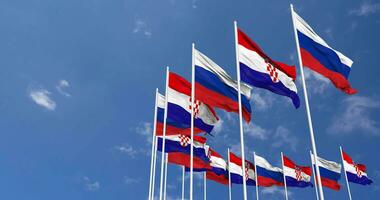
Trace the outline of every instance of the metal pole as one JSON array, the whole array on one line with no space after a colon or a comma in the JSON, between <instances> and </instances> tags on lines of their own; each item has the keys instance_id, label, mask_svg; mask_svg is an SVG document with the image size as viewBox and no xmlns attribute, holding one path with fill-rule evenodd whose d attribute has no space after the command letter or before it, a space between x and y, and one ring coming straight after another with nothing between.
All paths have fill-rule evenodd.
<instances>
[{"instance_id":1,"label":"metal pole","mask_svg":"<svg viewBox=\"0 0 380 200\"><path fill-rule=\"evenodd\" d=\"M295 25L294 20L294 13L293 6L294 5L290 4L294 33L296 42L298 57L299 62L299 66L301 73L304 95L305 102L308 121L309 128L311 141L313 153L315 160L316 161L317 161L317 151L314 136L313 128L310 110L309 105L308 97L305 80L304 76L303 67L300 51L299 43ZM319 167L318 168L318 163L319 162L315 162L316 166L316 170L317 178L318 183L321 183ZM318 184L319 193L321 200L324 200L323 190L321 184Z\"/></svg>"},{"instance_id":2,"label":"metal pole","mask_svg":"<svg viewBox=\"0 0 380 200\"><path fill-rule=\"evenodd\" d=\"M157 140L158 140L156 136L154 139L154 150L155 148L154 155L153 170L152 185L152 189L151 200L153 200L154 199L155 185L156 168L157 152Z\"/></svg>"},{"instance_id":3,"label":"metal pole","mask_svg":"<svg viewBox=\"0 0 380 200\"><path fill-rule=\"evenodd\" d=\"M206 170L204 173L204 200L208 199L207 198L207 183Z\"/></svg>"},{"instance_id":4,"label":"metal pole","mask_svg":"<svg viewBox=\"0 0 380 200\"><path fill-rule=\"evenodd\" d=\"M165 157L165 172L164 187L164 200L166 200L167 194L166 196L167 182L167 178L168 162L168 153L164 153L166 154Z\"/></svg>"},{"instance_id":5,"label":"metal pole","mask_svg":"<svg viewBox=\"0 0 380 200\"><path fill-rule=\"evenodd\" d=\"M184 200L185 186L184 188L185 182L185 166L183 166L182 169L182 200Z\"/></svg>"},{"instance_id":6,"label":"metal pole","mask_svg":"<svg viewBox=\"0 0 380 200\"><path fill-rule=\"evenodd\" d=\"M194 136L194 108L195 90L195 82L194 57L195 44L193 42L192 45L192 66L191 85L192 85L191 90L191 143L190 168L190 200L193 200L193 148L194 140L193 142Z\"/></svg>"},{"instance_id":7,"label":"metal pole","mask_svg":"<svg viewBox=\"0 0 380 200\"><path fill-rule=\"evenodd\" d=\"M231 180L230 165L230 151L228 147L228 173L229 189L229 200L232 200L232 192L231 188L232 190Z\"/></svg>"},{"instance_id":8,"label":"metal pole","mask_svg":"<svg viewBox=\"0 0 380 200\"><path fill-rule=\"evenodd\" d=\"M152 191L154 186L152 181L153 179L154 174L153 173L153 165L154 160L155 142L156 129L157 113L157 104L158 88L156 88L155 97L155 101L154 116L153 127L152 140L151 157L150 175L149 184L149 195L148 199L150 199L152 200Z\"/></svg>"},{"instance_id":9,"label":"metal pole","mask_svg":"<svg viewBox=\"0 0 380 200\"><path fill-rule=\"evenodd\" d=\"M314 186L316 194L316 199L319 200L318 189L316 177L315 170L313 163L315 163L315 161L313 162L314 157L312 155L311 151L309 151L311 160L312 162L312 171L314 179L314 185L316 186Z\"/></svg>"},{"instance_id":10,"label":"metal pole","mask_svg":"<svg viewBox=\"0 0 380 200\"><path fill-rule=\"evenodd\" d=\"M256 155L254 151L254 161L255 175L255 179L256 185L255 183L256 187L256 200L259 200L259 196L258 187L259 183L258 182L258 176L256 164Z\"/></svg>"},{"instance_id":11,"label":"metal pole","mask_svg":"<svg viewBox=\"0 0 380 200\"><path fill-rule=\"evenodd\" d=\"M351 200L352 200L352 198L349 184L347 176L347 174L344 163L344 160L342 148L340 145L340 152L343 166L345 177L347 187L349 198Z\"/></svg>"},{"instance_id":12,"label":"metal pole","mask_svg":"<svg viewBox=\"0 0 380 200\"><path fill-rule=\"evenodd\" d=\"M285 199L288 200L288 195L287 188L286 177L284 169L284 161L283 152L281 152L282 165L283 175L284 183L285 195Z\"/></svg>"},{"instance_id":13,"label":"metal pole","mask_svg":"<svg viewBox=\"0 0 380 200\"><path fill-rule=\"evenodd\" d=\"M239 55L238 40L237 23L238 22L234 21L235 45L236 61L237 74L238 88L238 93L239 113L239 117L240 137L241 147L242 165L243 185L243 194L244 200L247 200L247 192L246 181L244 181L245 176L245 154L244 149L245 151L244 144L243 124L242 108L241 101L241 91L240 74Z\"/></svg>"},{"instance_id":14,"label":"metal pole","mask_svg":"<svg viewBox=\"0 0 380 200\"><path fill-rule=\"evenodd\" d=\"M164 173L165 155L165 146L166 128L166 123L168 108L168 93L169 75L169 67L167 67L166 72L166 80L165 99L165 104L164 117L163 132L162 143L161 162L161 168L160 187L160 191L159 200L163 200L163 189Z\"/></svg>"}]
</instances>

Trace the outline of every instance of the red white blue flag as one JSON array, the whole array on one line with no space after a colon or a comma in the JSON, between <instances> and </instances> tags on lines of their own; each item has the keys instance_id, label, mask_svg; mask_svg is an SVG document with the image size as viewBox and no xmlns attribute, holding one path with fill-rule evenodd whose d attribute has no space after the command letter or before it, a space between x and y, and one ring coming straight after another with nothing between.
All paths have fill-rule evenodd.
<instances>
[{"instance_id":1,"label":"red white blue flag","mask_svg":"<svg viewBox=\"0 0 380 200\"><path fill-rule=\"evenodd\" d=\"M318 157L317 160L319 168L321 178L322 186L335 190L340 190L340 185L338 182L341 176L341 165L338 163L331 161L326 160L322 158ZM313 165L314 166L315 166L314 157L315 156L311 154L311 158Z\"/></svg>"},{"instance_id":2,"label":"red white blue flag","mask_svg":"<svg viewBox=\"0 0 380 200\"><path fill-rule=\"evenodd\" d=\"M283 157L284 164L283 168L283 172L286 180L287 187L305 187L312 186L311 179L311 167L307 166L301 166L297 165L291 160L288 157L284 156Z\"/></svg>"},{"instance_id":3,"label":"red white blue flag","mask_svg":"<svg viewBox=\"0 0 380 200\"><path fill-rule=\"evenodd\" d=\"M254 159L257 171L257 178L258 186L270 187L275 185L279 186L283 186L284 185L283 174L282 169L277 167L272 166L266 159L257 155L256 154Z\"/></svg>"},{"instance_id":4,"label":"red white blue flag","mask_svg":"<svg viewBox=\"0 0 380 200\"><path fill-rule=\"evenodd\" d=\"M346 173L348 181L351 182L363 185L368 185L372 184L373 181L372 180L368 178L368 176L366 172L366 166L362 164L359 164L355 163L349 155L343 151L342 150L343 157L343 161L344 169Z\"/></svg>"},{"instance_id":5,"label":"red white blue flag","mask_svg":"<svg viewBox=\"0 0 380 200\"><path fill-rule=\"evenodd\" d=\"M199 51L195 49L194 51L195 73L195 94L196 98L205 103L213 107L216 107L227 111L228 112L232 112L239 113L238 96L238 88L237 81L233 80L224 70L209 58L203 54ZM243 117L248 123L251 118L251 108L250 104L251 88L245 84L241 84L241 91L242 109Z\"/></svg>"},{"instance_id":6,"label":"red white blue flag","mask_svg":"<svg viewBox=\"0 0 380 200\"><path fill-rule=\"evenodd\" d=\"M350 86L348 79L351 68L353 61L338 51L329 46L312 28L309 24L305 21L295 12L293 12L293 22L296 28L302 62L303 65L331 80L332 83L339 89L348 94L355 94L357 91Z\"/></svg>"},{"instance_id":7,"label":"red white blue flag","mask_svg":"<svg viewBox=\"0 0 380 200\"><path fill-rule=\"evenodd\" d=\"M230 172L231 179L231 183L238 184L243 184L243 180L245 180L247 185L249 185L253 186L256 184L255 179L255 173L254 166L251 162L246 160L245 163L245 176L243 179L243 173L242 168L243 170L242 163L242 159L231 152L230 153L230 161L228 167L229 172Z\"/></svg>"},{"instance_id":8,"label":"red white blue flag","mask_svg":"<svg viewBox=\"0 0 380 200\"><path fill-rule=\"evenodd\" d=\"M241 81L253 86L266 89L280 95L286 96L290 98L297 109L300 105L300 101L297 93L297 89L295 83L296 75L296 71L294 66L289 66L283 63L278 62L273 60L268 56L264 52L259 46L255 43L242 31L239 29L237 30L238 38L238 58L240 66Z\"/></svg>"}]
</instances>

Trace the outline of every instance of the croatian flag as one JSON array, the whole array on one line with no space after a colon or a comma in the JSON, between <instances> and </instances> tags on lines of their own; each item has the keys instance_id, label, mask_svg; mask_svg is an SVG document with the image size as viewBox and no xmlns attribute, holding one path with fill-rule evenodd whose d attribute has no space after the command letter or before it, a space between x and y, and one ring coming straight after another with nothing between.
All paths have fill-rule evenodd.
<instances>
[{"instance_id":1,"label":"croatian flag","mask_svg":"<svg viewBox=\"0 0 380 200\"><path fill-rule=\"evenodd\" d=\"M351 87L348 78L353 62L352 60L344 55L340 52L330 47L300 16L295 12L293 12L293 18L295 27L296 27L299 44L300 47L301 57L303 65L309 68L327 78L339 89L348 94L355 94L357 91Z\"/></svg>"},{"instance_id":2,"label":"croatian flag","mask_svg":"<svg viewBox=\"0 0 380 200\"><path fill-rule=\"evenodd\" d=\"M304 187L313 186L311 182L311 167L305 166L299 166L295 164L292 160L285 156L283 156L284 165L283 167L283 171L286 181L286 185L289 187Z\"/></svg>"},{"instance_id":3,"label":"croatian flag","mask_svg":"<svg viewBox=\"0 0 380 200\"><path fill-rule=\"evenodd\" d=\"M300 105L300 101L297 93L297 89L294 81L296 78L296 71L294 66L289 66L283 63L277 62L273 60L263 52L259 46L255 43L242 31L238 28L238 51L239 53L238 58L240 66L241 81L253 86L263 88L271 91L277 94L289 97L292 101L295 107L298 108Z\"/></svg>"},{"instance_id":4,"label":"croatian flag","mask_svg":"<svg viewBox=\"0 0 380 200\"><path fill-rule=\"evenodd\" d=\"M366 171L366 166L362 164L356 164L351 158L348 154L343 151L342 150L343 157L343 161L344 169L346 173L348 181L351 182L363 185L369 185L373 182L372 180L368 178Z\"/></svg>"},{"instance_id":5,"label":"croatian flag","mask_svg":"<svg viewBox=\"0 0 380 200\"><path fill-rule=\"evenodd\" d=\"M281 169L277 167L273 167L265 158L255 155L255 161L257 172L258 180L258 186L270 187L271 186L275 185L279 186L283 186L284 185L283 178L283 174L282 169Z\"/></svg>"},{"instance_id":6,"label":"croatian flag","mask_svg":"<svg viewBox=\"0 0 380 200\"><path fill-rule=\"evenodd\" d=\"M327 187L334 190L340 190L340 186L338 182L341 176L341 165L335 162L326 160L319 157L317 157L318 161L318 164L321 178L322 186ZM313 154L311 154L311 158L313 165L315 165L314 158Z\"/></svg>"},{"instance_id":7,"label":"croatian flag","mask_svg":"<svg viewBox=\"0 0 380 200\"><path fill-rule=\"evenodd\" d=\"M177 89L184 87L173 80L181 76L179 76L171 72L169 75L169 85L167 93L168 93L168 118L169 118L179 123L190 125L191 119L191 110L192 104L191 97L185 93L179 92L181 91ZM194 126L203 131L209 133L211 132L215 124L217 123L218 119L215 112L211 107L197 99L194 102Z\"/></svg>"},{"instance_id":8,"label":"croatian flag","mask_svg":"<svg viewBox=\"0 0 380 200\"><path fill-rule=\"evenodd\" d=\"M174 120L168 117L167 116L166 123L166 135L176 135L180 134L185 135L190 135L190 125L187 123L181 123ZM158 136L162 136L163 134L164 113L165 107L165 98L162 94L158 94L157 105L157 112L156 131L156 135ZM196 134L200 133L204 131L196 127L194 127L194 133ZM171 116L175 114L176 113L172 113Z\"/></svg>"},{"instance_id":9,"label":"croatian flag","mask_svg":"<svg viewBox=\"0 0 380 200\"><path fill-rule=\"evenodd\" d=\"M191 140L189 136L183 135L172 135L168 136L165 136L165 152L168 153L175 152L179 152L184 153L190 155L191 151ZM205 144L206 140L206 138L198 136L194 136L194 145L193 143L194 149L194 157L197 157L201 159L206 162L210 162L208 155L209 155L209 146ZM157 143L157 150L162 152L162 148L163 136L158 136Z\"/></svg>"},{"instance_id":10,"label":"croatian flag","mask_svg":"<svg viewBox=\"0 0 380 200\"><path fill-rule=\"evenodd\" d=\"M189 154L180 152L171 152L173 153L168 153L168 162L174 164L184 166L186 167L186 170L191 171L187 169L191 168L190 167L190 161L191 157ZM205 161L201 158L197 157L197 155L194 155L193 158L193 170L196 171L202 171L211 170L211 168L210 163Z\"/></svg>"},{"instance_id":11,"label":"croatian flag","mask_svg":"<svg viewBox=\"0 0 380 200\"><path fill-rule=\"evenodd\" d=\"M232 112L239 113L238 94L238 87L237 82L230 77L224 70L209 58L203 54L199 51L195 49L194 55L195 63L195 94L196 98L205 103L213 107L221 108L228 112ZM241 84L241 93L242 111L244 119L249 122L251 118L251 107L249 102L251 94L251 88L245 84Z\"/></svg>"},{"instance_id":12,"label":"croatian flag","mask_svg":"<svg viewBox=\"0 0 380 200\"><path fill-rule=\"evenodd\" d=\"M242 159L230 152L230 161L228 167L230 173L231 179L231 183L239 184L243 184L243 178L242 163ZM245 179L247 185L255 185L255 176L254 165L250 162L246 160L245 163L245 174L244 181Z\"/></svg>"},{"instance_id":13,"label":"croatian flag","mask_svg":"<svg viewBox=\"0 0 380 200\"><path fill-rule=\"evenodd\" d=\"M227 172L227 163L217 152L210 148L209 150L210 154L210 166L212 167L212 171L217 174L220 175L225 175Z\"/></svg>"}]
</instances>

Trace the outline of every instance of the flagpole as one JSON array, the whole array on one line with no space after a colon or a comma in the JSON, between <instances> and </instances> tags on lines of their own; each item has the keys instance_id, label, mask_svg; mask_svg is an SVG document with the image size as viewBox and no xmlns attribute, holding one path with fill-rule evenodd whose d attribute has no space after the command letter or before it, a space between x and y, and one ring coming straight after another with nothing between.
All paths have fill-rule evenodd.
<instances>
[{"instance_id":1,"label":"flagpole","mask_svg":"<svg viewBox=\"0 0 380 200\"><path fill-rule=\"evenodd\" d=\"M207 198L207 186L206 183L207 185L206 181L207 182L206 178L207 180L206 174L206 170L204 173L204 200L208 199Z\"/></svg>"},{"instance_id":2,"label":"flagpole","mask_svg":"<svg viewBox=\"0 0 380 200\"><path fill-rule=\"evenodd\" d=\"M258 185L259 185L258 180L258 176L256 164L256 155L254 151L254 161L255 175L255 180L256 184L255 182L256 188L256 200L259 200Z\"/></svg>"},{"instance_id":3,"label":"flagpole","mask_svg":"<svg viewBox=\"0 0 380 200\"><path fill-rule=\"evenodd\" d=\"M184 187L185 183L185 166L182 166L182 200L184 200L184 195L185 191Z\"/></svg>"},{"instance_id":4,"label":"flagpole","mask_svg":"<svg viewBox=\"0 0 380 200\"><path fill-rule=\"evenodd\" d=\"M316 177L315 170L313 163L313 160L311 160L312 162L312 171L314 179L314 185L316 186L314 186L316 194L317 200L319 200L318 189ZM311 151L309 151L310 155L310 158L313 159ZM315 161L314 162L315 164Z\"/></svg>"},{"instance_id":5,"label":"flagpole","mask_svg":"<svg viewBox=\"0 0 380 200\"><path fill-rule=\"evenodd\" d=\"M166 196L167 182L167 178L168 162L168 153L164 153L166 154L165 157L165 172L164 187L164 200L166 200L167 194Z\"/></svg>"},{"instance_id":6,"label":"flagpole","mask_svg":"<svg viewBox=\"0 0 380 200\"><path fill-rule=\"evenodd\" d=\"M153 170L154 154L155 148L154 150L155 144L155 138L156 130L157 112L157 104L158 88L156 88L155 96L155 100L154 117L153 125L152 140L151 158L150 174L149 185L149 195L148 199L150 199L152 200L152 190L154 186L152 182L153 176Z\"/></svg>"},{"instance_id":7,"label":"flagpole","mask_svg":"<svg viewBox=\"0 0 380 200\"><path fill-rule=\"evenodd\" d=\"M151 200L153 200L154 199L155 185L156 168L157 152L157 137L154 137L154 150L155 148L154 154L153 169L152 185L152 189Z\"/></svg>"},{"instance_id":8,"label":"flagpole","mask_svg":"<svg viewBox=\"0 0 380 200\"><path fill-rule=\"evenodd\" d=\"M160 191L159 200L163 200L163 187L164 173L165 155L165 147L166 127L166 123L168 108L168 93L169 75L169 67L167 67L166 70L166 77L165 96L165 108L164 113L163 132L162 142L161 161L161 167L160 186Z\"/></svg>"},{"instance_id":9,"label":"flagpole","mask_svg":"<svg viewBox=\"0 0 380 200\"><path fill-rule=\"evenodd\" d=\"M247 192L246 181L244 181L245 175L245 154L244 149L245 151L244 144L243 124L242 108L241 101L241 92L240 73L239 57L238 40L237 23L238 22L234 21L235 45L236 61L237 74L238 88L238 94L239 112L239 116L240 136L241 148L242 164L242 168L243 174L242 172L243 178L243 194L244 200L247 200Z\"/></svg>"},{"instance_id":10,"label":"flagpole","mask_svg":"<svg viewBox=\"0 0 380 200\"><path fill-rule=\"evenodd\" d=\"M296 42L298 57L299 62L299 66L301 73L304 95L305 102L307 115L309 128L312 147L313 152L314 160L317 161L317 151L314 136L313 128L310 110L309 105L308 96L307 92L305 79L304 77L303 66L300 52L300 48L298 38L294 21L294 13L293 6L294 5L290 4L291 9L291 13L293 25L293 28ZM319 167L318 166L318 162L315 162L316 168L317 179L318 183L321 183ZM323 190L321 184L317 184L317 186L319 190L320 200L324 200Z\"/></svg>"},{"instance_id":11,"label":"flagpole","mask_svg":"<svg viewBox=\"0 0 380 200\"><path fill-rule=\"evenodd\" d=\"M193 142L194 136L194 107L195 89L195 71L194 67L195 63L194 62L194 57L195 45L196 44L192 43L192 64L191 91L191 145L190 164L190 200L193 200L193 148L194 140Z\"/></svg>"},{"instance_id":12,"label":"flagpole","mask_svg":"<svg viewBox=\"0 0 380 200\"><path fill-rule=\"evenodd\" d=\"M288 196L287 187L286 178L284 170L284 161L283 152L281 152L282 166L283 175L284 183L285 195L285 199L288 200Z\"/></svg>"},{"instance_id":13,"label":"flagpole","mask_svg":"<svg viewBox=\"0 0 380 200\"><path fill-rule=\"evenodd\" d=\"M228 147L228 174L229 188L229 200L232 200L232 195L231 180L230 165L230 151Z\"/></svg>"},{"instance_id":14,"label":"flagpole","mask_svg":"<svg viewBox=\"0 0 380 200\"><path fill-rule=\"evenodd\" d=\"M342 148L340 145L340 152L343 166L345 177L347 187L349 198L351 200L352 200L352 198L349 184L346 171L344 163L344 160Z\"/></svg>"}]
</instances>

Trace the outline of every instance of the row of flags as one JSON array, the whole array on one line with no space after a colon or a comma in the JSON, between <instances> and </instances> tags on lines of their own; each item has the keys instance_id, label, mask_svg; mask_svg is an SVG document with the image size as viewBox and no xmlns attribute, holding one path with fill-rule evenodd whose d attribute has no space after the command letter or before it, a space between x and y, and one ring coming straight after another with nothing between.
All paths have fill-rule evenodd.
<instances>
[{"instance_id":1,"label":"row of flags","mask_svg":"<svg viewBox=\"0 0 380 200\"><path fill-rule=\"evenodd\" d=\"M206 144L206 139L199 136L195 136L194 141L194 172L207 172L207 178L221 184L227 185L230 181L234 184L242 184L245 180L247 185L255 186L256 184L263 187L280 186L284 186L286 180L286 187L297 187L304 188L313 186L312 179L313 172L315 168L314 156L310 152L311 162L314 167L314 169L310 166L302 166L297 164L285 155L282 155L283 164L282 167L276 167L269 163L264 157L254 154L253 162L245 159L245 177L243 174L242 159L230 151L226 160ZM165 152L168 153L169 163L184 166L189 172L190 162L190 137L183 135L166 136L167 143ZM340 190L340 186L339 181L341 177L342 165L337 162L318 157L317 160L321 176L322 186L335 190ZM367 186L373 182L367 175L366 170L366 165L355 163L352 159L346 152L342 151L343 173L345 173L349 182ZM160 147L162 136L158 136L158 151L163 151Z\"/></svg>"},{"instance_id":2,"label":"row of flags","mask_svg":"<svg viewBox=\"0 0 380 200\"><path fill-rule=\"evenodd\" d=\"M246 160L242 150L242 159L232 153L228 154L229 158L227 162L216 152L207 145L205 137L200 136L200 132L212 135L212 131L219 119L214 109L218 109L239 114L240 120L240 126L241 148L244 149L244 143L242 127L242 119L250 124L252 111L250 102L252 87L262 88L290 99L296 109L300 107L300 102L295 81L297 77L296 67L275 60L266 54L235 22L235 39L237 71L238 77L236 81L225 70L208 57L193 46L192 54L193 58L192 67L193 65L192 81L190 82L178 74L167 70L166 96L156 93L156 105L154 137L157 144L153 144L157 150L168 153L168 162L183 166L190 172L190 199L192 200L192 171L206 171L206 177L222 184L243 184L246 200L246 185L251 185L268 187L273 186L305 187L312 186L311 179L313 168L297 165L286 156L282 156L283 164L282 168L272 166L265 158L255 155L253 162ZM291 7L294 29L301 68L301 74L303 79L302 66L308 67L315 72L329 79L335 87L347 94L355 94L357 91L351 87L348 78L353 61L338 51L330 47ZM315 166L315 174L319 175L323 186L338 190L341 169L341 165L335 162L325 160L317 156L306 90L304 85L306 107L309 124L313 153L312 160ZM344 162L344 168L350 181L361 184L371 184L371 180L367 178L364 165L357 165L345 154L341 154L346 156ZM162 187L164 158L161 162L161 177L160 200L162 200ZM152 191L152 178L150 179L150 198L153 198ZM321 195L323 195L322 188L318 185ZM314 184L320 182L318 178Z\"/></svg>"}]
</instances>

